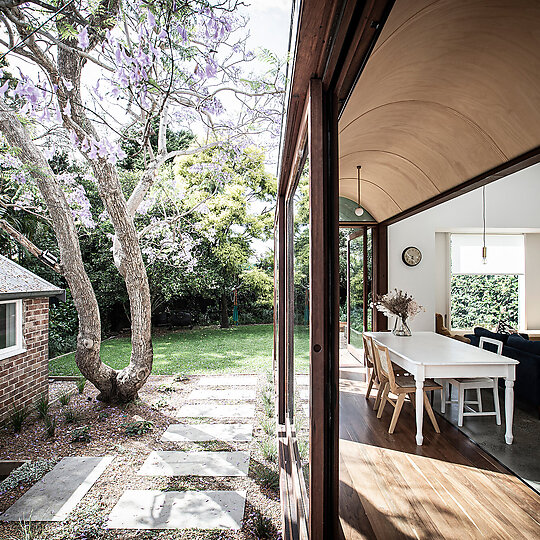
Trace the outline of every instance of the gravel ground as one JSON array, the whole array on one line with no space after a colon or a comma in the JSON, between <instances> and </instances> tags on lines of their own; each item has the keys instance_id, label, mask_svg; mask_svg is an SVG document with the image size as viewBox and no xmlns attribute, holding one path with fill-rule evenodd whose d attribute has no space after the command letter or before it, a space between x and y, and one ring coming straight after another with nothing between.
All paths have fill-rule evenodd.
<instances>
[{"instance_id":1,"label":"gravel ground","mask_svg":"<svg viewBox=\"0 0 540 540\"><path fill-rule=\"evenodd\" d=\"M69 405L62 406L56 401L51 407L50 414L56 419L57 425L54 438L47 438L44 422L34 414L26 420L21 433L15 434L8 428L0 429L0 459L16 459L36 461L61 459L66 456L98 456L111 455L115 458L67 519L60 523L32 524L33 540L78 539L82 540L137 539L222 539L280 538L281 519L278 491L264 486L261 477L277 472L274 436L270 439L262 427L271 432L272 421L268 417L260 395L272 387L266 376L259 376L256 406L257 419L253 419L254 437L251 443L176 443L159 441L168 424L205 422L236 423L244 420L232 419L183 419L174 417L175 410L185 403L187 396L200 376L191 376L178 383L173 376L151 376L136 401L122 406L110 406L96 400L97 391L91 384L87 384L83 394L79 394L73 382L51 382L51 400L69 390L74 390ZM213 531L193 530L162 531L106 530L105 525L109 514L123 492L128 489L194 490L220 489L231 490L247 489L247 497L243 528L239 531ZM137 476L136 473L152 450L251 450L251 462L249 476L245 478L152 477ZM3 492L0 483L0 512L4 511L34 483L29 480ZM135 437L127 435L121 424L132 421L136 416L153 422L153 430ZM21 524L0 522L0 539L28 539L28 530L23 531ZM91 442L71 442L71 430L88 425ZM74 423L66 423L65 414L68 409L75 411L77 418Z\"/></svg>"}]
</instances>

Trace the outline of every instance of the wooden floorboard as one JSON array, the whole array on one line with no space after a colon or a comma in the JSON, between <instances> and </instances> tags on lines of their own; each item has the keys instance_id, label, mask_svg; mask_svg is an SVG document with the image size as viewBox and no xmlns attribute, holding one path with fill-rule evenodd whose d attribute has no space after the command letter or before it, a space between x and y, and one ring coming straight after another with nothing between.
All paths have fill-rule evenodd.
<instances>
[{"instance_id":1,"label":"wooden floorboard","mask_svg":"<svg viewBox=\"0 0 540 540\"><path fill-rule=\"evenodd\" d=\"M340 388L340 517L343 539L456 538L522 539L540 538L540 496L439 415L441 433L436 435L426 415L424 422L424 444L419 448L415 443L415 428L414 411L410 401L405 403L394 434L387 433L393 408L388 405L381 419L377 419L373 407L375 391L369 401L365 399L366 384L362 369L348 366L341 371Z\"/></svg>"}]
</instances>

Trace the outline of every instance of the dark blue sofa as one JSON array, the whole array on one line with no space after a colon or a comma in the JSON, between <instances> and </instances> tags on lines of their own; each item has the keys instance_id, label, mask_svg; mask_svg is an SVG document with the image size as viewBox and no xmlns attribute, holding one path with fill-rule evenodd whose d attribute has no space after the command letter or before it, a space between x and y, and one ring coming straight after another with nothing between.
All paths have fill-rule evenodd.
<instances>
[{"instance_id":1,"label":"dark blue sofa","mask_svg":"<svg viewBox=\"0 0 540 540\"><path fill-rule=\"evenodd\" d=\"M516 379L514 387L516 399L530 404L536 407L540 416L540 341L529 341L527 334L501 334L492 332L484 328L476 327L473 334L466 335L471 341L471 345L478 346L480 337L483 336L499 340L503 342L503 355L521 362L516 366ZM501 380L500 383L505 384Z\"/></svg>"}]
</instances>

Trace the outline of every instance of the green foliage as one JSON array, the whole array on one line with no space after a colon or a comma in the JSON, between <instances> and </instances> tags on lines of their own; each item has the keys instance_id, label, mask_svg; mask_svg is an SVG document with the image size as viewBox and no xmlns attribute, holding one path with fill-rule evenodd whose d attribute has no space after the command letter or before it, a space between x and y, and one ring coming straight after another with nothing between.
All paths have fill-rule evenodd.
<instances>
[{"instance_id":1,"label":"green foliage","mask_svg":"<svg viewBox=\"0 0 540 540\"><path fill-rule=\"evenodd\" d=\"M177 382L187 382L190 380L189 376L183 373L177 373L174 378L174 381Z\"/></svg>"},{"instance_id":2,"label":"green foliage","mask_svg":"<svg viewBox=\"0 0 540 540\"><path fill-rule=\"evenodd\" d=\"M260 539L267 539L274 538L276 534L276 529L271 520L265 516L259 511L257 510L251 522L251 527L253 531L255 538Z\"/></svg>"},{"instance_id":3,"label":"green foliage","mask_svg":"<svg viewBox=\"0 0 540 540\"><path fill-rule=\"evenodd\" d=\"M44 423L45 425L47 438L54 438L57 424L56 418L54 416L48 415L44 418Z\"/></svg>"},{"instance_id":4,"label":"green foliage","mask_svg":"<svg viewBox=\"0 0 540 540\"><path fill-rule=\"evenodd\" d=\"M100 411L98 414L98 421L105 421L110 415L110 413L106 411Z\"/></svg>"},{"instance_id":5,"label":"green foliage","mask_svg":"<svg viewBox=\"0 0 540 540\"><path fill-rule=\"evenodd\" d=\"M47 418L50 406L47 394L42 394L39 399L35 404L35 408L40 418L45 419Z\"/></svg>"},{"instance_id":6,"label":"green foliage","mask_svg":"<svg viewBox=\"0 0 540 540\"><path fill-rule=\"evenodd\" d=\"M70 432L70 443L79 442L91 442L91 437L90 432L88 426L83 426L76 428Z\"/></svg>"},{"instance_id":7,"label":"green foliage","mask_svg":"<svg viewBox=\"0 0 540 540\"><path fill-rule=\"evenodd\" d=\"M138 436L144 434L153 429L153 422L145 420L141 420L139 421L134 421L122 424L124 431L127 435L134 436Z\"/></svg>"},{"instance_id":8,"label":"green foliage","mask_svg":"<svg viewBox=\"0 0 540 540\"><path fill-rule=\"evenodd\" d=\"M275 436L276 432L276 425L274 420L270 419L263 419L261 423L261 426L264 432L269 436Z\"/></svg>"},{"instance_id":9,"label":"green foliage","mask_svg":"<svg viewBox=\"0 0 540 540\"><path fill-rule=\"evenodd\" d=\"M261 465L257 465L253 470L252 475L254 479L259 485L277 493L279 490L279 475L277 471L272 468Z\"/></svg>"},{"instance_id":10,"label":"green foliage","mask_svg":"<svg viewBox=\"0 0 540 540\"><path fill-rule=\"evenodd\" d=\"M14 432L19 433L21 430L24 422L28 416L29 412L27 408L23 406L17 406L13 405L11 414L9 420Z\"/></svg>"},{"instance_id":11,"label":"green foliage","mask_svg":"<svg viewBox=\"0 0 540 540\"><path fill-rule=\"evenodd\" d=\"M476 326L482 326L490 328L494 328L501 319L518 328L519 320L519 279L517 275L453 275L451 282L451 322L452 328L472 328Z\"/></svg>"},{"instance_id":12,"label":"green foliage","mask_svg":"<svg viewBox=\"0 0 540 540\"><path fill-rule=\"evenodd\" d=\"M259 445L263 458L267 461L274 463L277 461L277 449L275 440L271 438L267 438L269 439L264 439L259 442Z\"/></svg>"},{"instance_id":13,"label":"green foliage","mask_svg":"<svg viewBox=\"0 0 540 540\"><path fill-rule=\"evenodd\" d=\"M65 303L60 302L55 305L51 305L49 313L50 314L49 329L49 356L52 358L65 353L76 350L76 342L78 330L78 316L71 295L67 294Z\"/></svg>"},{"instance_id":14,"label":"green foliage","mask_svg":"<svg viewBox=\"0 0 540 540\"><path fill-rule=\"evenodd\" d=\"M77 387L79 394L82 394L84 391L85 386L87 381L85 380L87 379L82 376L77 380Z\"/></svg>"},{"instance_id":15,"label":"green foliage","mask_svg":"<svg viewBox=\"0 0 540 540\"><path fill-rule=\"evenodd\" d=\"M71 397L71 393L69 392L65 392L59 396L59 401L62 406L66 406L70 401Z\"/></svg>"},{"instance_id":16,"label":"green foliage","mask_svg":"<svg viewBox=\"0 0 540 540\"><path fill-rule=\"evenodd\" d=\"M79 420L79 414L74 408L70 407L69 407L64 410L64 419L66 424L75 423Z\"/></svg>"},{"instance_id":17,"label":"green foliage","mask_svg":"<svg viewBox=\"0 0 540 540\"><path fill-rule=\"evenodd\" d=\"M271 388L267 388L262 392L261 397L262 402L264 411L268 418L274 418L274 403L273 392Z\"/></svg>"}]
</instances>

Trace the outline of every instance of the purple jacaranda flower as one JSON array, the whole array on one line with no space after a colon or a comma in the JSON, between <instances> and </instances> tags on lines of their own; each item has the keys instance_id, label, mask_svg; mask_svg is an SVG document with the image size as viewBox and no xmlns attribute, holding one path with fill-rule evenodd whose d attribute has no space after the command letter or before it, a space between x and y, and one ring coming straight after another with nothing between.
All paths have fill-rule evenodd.
<instances>
[{"instance_id":1,"label":"purple jacaranda flower","mask_svg":"<svg viewBox=\"0 0 540 540\"><path fill-rule=\"evenodd\" d=\"M88 27L85 27L79 32L78 37L78 43L80 48L84 50L86 50L89 46L90 45L88 33Z\"/></svg>"},{"instance_id":2,"label":"purple jacaranda flower","mask_svg":"<svg viewBox=\"0 0 540 540\"><path fill-rule=\"evenodd\" d=\"M11 175L11 179L21 185L25 184L27 181L27 179L22 171L17 171Z\"/></svg>"},{"instance_id":3,"label":"purple jacaranda flower","mask_svg":"<svg viewBox=\"0 0 540 540\"><path fill-rule=\"evenodd\" d=\"M154 28L156 25L156 21L154 15L148 9L147 14L148 23L150 27L150 28Z\"/></svg>"},{"instance_id":4,"label":"purple jacaranda flower","mask_svg":"<svg viewBox=\"0 0 540 540\"><path fill-rule=\"evenodd\" d=\"M185 27L181 25L177 25L176 29L180 38L181 38L182 42L185 43L188 41L188 35L187 31Z\"/></svg>"},{"instance_id":5,"label":"purple jacaranda flower","mask_svg":"<svg viewBox=\"0 0 540 540\"><path fill-rule=\"evenodd\" d=\"M59 107L55 107L55 117L57 121L58 122L62 122L62 118L60 109Z\"/></svg>"},{"instance_id":6,"label":"purple jacaranda flower","mask_svg":"<svg viewBox=\"0 0 540 540\"><path fill-rule=\"evenodd\" d=\"M79 141L77 136L74 130L70 130L69 137L71 142L74 147L78 146Z\"/></svg>"},{"instance_id":7,"label":"purple jacaranda flower","mask_svg":"<svg viewBox=\"0 0 540 540\"><path fill-rule=\"evenodd\" d=\"M112 153L109 153L107 157L107 162L112 165L116 165L116 164L118 160L116 154Z\"/></svg>"},{"instance_id":8,"label":"purple jacaranda flower","mask_svg":"<svg viewBox=\"0 0 540 540\"><path fill-rule=\"evenodd\" d=\"M86 152L90 149L90 144L87 137L85 137L81 145L81 151Z\"/></svg>"},{"instance_id":9,"label":"purple jacaranda flower","mask_svg":"<svg viewBox=\"0 0 540 540\"><path fill-rule=\"evenodd\" d=\"M45 157L47 160L51 160L54 156L55 152L55 148L53 144L52 146L44 148L43 151L43 153Z\"/></svg>"},{"instance_id":10,"label":"purple jacaranda flower","mask_svg":"<svg viewBox=\"0 0 540 540\"><path fill-rule=\"evenodd\" d=\"M6 80L4 84L0 87L0 96L4 97L4 96L7 91L9 87L9 81Z\"/></svg>"},{"instance_id":11,"label":"purple jacaranda flower","mask_svg":"<svg viewBox=\"0 0 540 540\"><path fill-rule=\"evenodd\" d=\"M67 90L67 91L71 91L74 87L72 83L72 82L65 78L62 78L64 84Z\"/></svg>"},{"instance_id":12,"label":"purple jacaranda flower","mask_svg":"<svg viewBox=\"0 0 540 540\"><path fill-rule=\"evenodd\" d=\"M162 28L157 37L158 37L158 39L163 41L168 39L168 35L166 30L163 28Z\"/></svg>"},{"instance_id":13,"label":"purple jacaranda flower","mask_svg":"<svg viewBox=\"0 0 540 540\"><path fill-rule=\"evenodd\" d=\"M215 61L211 58L209 58L206 65L205 72L207 78L212 78L216 76L217 72L217 65Z\"/></svg>"},{"instance_id":14,"label":"purple jacaranda flower","mask_svg":"<svg viewBox=\"0 0 540 540\"><path fill-rule=\"evenodd\" d=\"M109 145L108 141L104 138L97 142L98 153L99 157L104 158L109 154Z\"/></svg>"},{"instance_id":15,"label":"purple jacaranda flower","mask_svg":"<svg viewBox=\"0 0 540 540\"><path fill-rule=\"evenodd\" d=\"M64 109L63 108L63 113L68 116L72 115L71 114L71 105L69 100L68 100Z\"/></svg>"},{"instance_id":16,"label":"purple jacaranda flower","mask_svg":"<svg viewBox=\"0 0 540 540\"><path fill-rule=\"evenodd\" d=\"M115 151L117 158L121 160L126 158L127 157L127 153L123 150L120 144L116 144L114 151Z\"/></svg>"},{"instance_id":17,"label":"purple jacaranda flower","mask_svg":"<svg viewBox=\"0 0 540 540\"><path fill-rule=\"evenodd\" d=\"M125 88L129 86L129 80L125 71L122 67L116 72L116 78L118 82L119 85L123 88Z\"/></svg>"},{"instance_id":18,"label":"purple jacaranda flower","mask_svg":"<svg viewBox=\"0 0 540 540\"><path fill-rule=\"evenodd\" d=\"M89 152L88 153L88 158L92 160L96 160L98 157L98 153L97 148L93 140L91 142L91 147Z\"/></svg>"}]
</instances>

